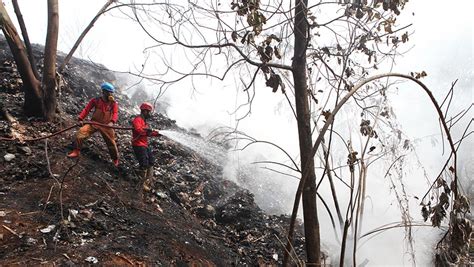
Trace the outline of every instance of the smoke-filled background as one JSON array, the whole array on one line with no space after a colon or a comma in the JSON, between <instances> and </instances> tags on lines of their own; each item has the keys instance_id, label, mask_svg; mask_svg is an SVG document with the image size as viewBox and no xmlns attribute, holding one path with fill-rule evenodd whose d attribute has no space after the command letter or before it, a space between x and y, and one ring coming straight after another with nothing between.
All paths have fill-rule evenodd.
<instances>
[{"instance_id":1,"label":"smoke-filled background","mask_svg":"<svg viewBox=\"0 0 474 267\"><path fill-rule=\"evenodd\" d=\"M471 11L474 6L469 0L441 1L424 1L409 1L398 21L402 24L412 23L410 40L403 56L397 58L393 64L386 64L387 71L402 73L426 71L428 75L423 80L439 100L443 99L452 82L459 79L455 87L454 98L451 109L454 114L471 105L474 85L473 40L474 32ZM256 88L251 107L247 106L241 107L248 96L236 87L239 73L235 73L233 77L222 82L205 78L188 83L184 82L164 92L159 99L159 109L183 127L197 131L203 136L208 136L217 127L235 128L257 139L277 144L299 162L296 122L283 95L272 93L270 89L263 86ZM400 209L394 194L394 184L398 178L403 180L409 201L408 205L413 222L422 222L419 201L431 183L427 178L437 175L445 158L438 120L426 95L412 84L402 83L390 95L391 103L398 127L415 149L404 158L403 168L399 170L400 177L392 177L395 182L385 177L386 161L380 161L369 167L367 194L363 233L384 225L400 221ZM233 150L223 158L225 178L233 180L252 191L259 205L269 213L290 213L298 181L290 170L286 175L268 169L274 165L255 163L270 161L292 164L282 151L275 147L257 142L244 150ZM75 55L104 65L110 69L125 72L139 70L149 56L145 48L154 43L146 37L138 25L118 12L110 12L100 18L86 38ZM359 262L363 262L367 257L369 265L412 265L412 259L406 252L406 234L402 227L364 238L359 244ZM101 0L60 1L60 31L58 49L67 53L79 35L103 4ZM32 42L43 44L46 36L47 14L45 1L25 0L20 3ZM439 239L441 231L427 227L415 227L413 233L417 265L429 265L433 256L433 247ZM327 214L320 205L322 241L328 251L337 253L338 245ZM460 153L461 175L472 177L473 144L472 137L467 139ZM135 87L136 78L130 77L122 81L121 90L130 94L137 88L143 88L151 97L159 94L159 87L146 81ZM353 110L349 105L341 114L335 125L345 132L358 131L358 122L353 119ZM343 163L347 158L347 152L335 150L334 161ZM324 182L320 194L327 199L331 198ZM364 142L354 135L353 146L360 147ZM193 140L182 137L182 142L192 146ZM459 137L463 127L454 128L454 134ZM11 1L4 1L13 17ZM199 150L206 151L202 146L194 146ZM465 190L474 190L466 183ZM171 64L180 64L177 58ZM346 203L347 199L342 198L340 203ZM343 193L345 188L337 188Z\"/></svg>"}]
</instances>

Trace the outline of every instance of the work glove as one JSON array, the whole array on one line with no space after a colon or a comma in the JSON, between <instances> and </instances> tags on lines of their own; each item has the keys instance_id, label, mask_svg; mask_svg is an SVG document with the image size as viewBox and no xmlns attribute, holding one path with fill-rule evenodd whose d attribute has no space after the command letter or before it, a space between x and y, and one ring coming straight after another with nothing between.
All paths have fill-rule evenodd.
<instances>
[{"instance_id":1,"label":"work glove","mask_svg":"<svg viewBox=\"0 0 474 267\"><path fill-rule=\"evenodd\" d=\"M146 135L149 136L151 136L153 132L153 129L149 128L145 128L144 130L146 131Z\"/></svg>"},{"instance_id":2,"label":"work glove","mask_svg":"<svg viewBox=\"0 0 474 267\"><path fill-rule=\"evenodd\" d=\"M160 135L158 131L150 128L147 128L145 129L147 136L156 137Z\"/></svg>"}]
</instances>

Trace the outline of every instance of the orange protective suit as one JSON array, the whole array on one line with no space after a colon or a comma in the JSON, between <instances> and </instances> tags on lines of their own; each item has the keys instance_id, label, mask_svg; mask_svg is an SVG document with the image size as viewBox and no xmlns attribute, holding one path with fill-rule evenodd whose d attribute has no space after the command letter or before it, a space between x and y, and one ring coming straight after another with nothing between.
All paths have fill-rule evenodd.
<instances>
[{"instance_id":1,"label":"orange protective suit","mask_svg":"<svg viewBox=\"0 0 474 267\"><path fill-rule=\"evenodd\" d=\"M94 111L91 120L100 123L104 124L115 123L118 118L118 104L113 101L104 101L102 97L98 97L90 100L86 107L82 111L79 116L79 120L84 120L92 109L94 108ZM80 151L83 141L90 137L91 135L97 131L99 131L104 139L108 148L112 160L118 160L118 151L115 139L114 129L95 125L86 124L80 128L76 135L76 149Z\"/></svg>"}]
</instances>

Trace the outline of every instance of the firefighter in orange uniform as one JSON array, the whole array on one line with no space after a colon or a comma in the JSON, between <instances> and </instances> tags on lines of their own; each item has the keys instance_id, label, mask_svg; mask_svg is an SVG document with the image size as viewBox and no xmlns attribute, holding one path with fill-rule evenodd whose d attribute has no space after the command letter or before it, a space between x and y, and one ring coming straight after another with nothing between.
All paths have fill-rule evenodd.
<instances>
[{"instance_id":1,"label":"firefighter in orange uniform","mask_svg":"<svg viewBox=\"0 0 474 267\"><path fill-rule=\"evenodd\" d=\"M102 96L91 99L87 105L82 111L77 119L81 122L86 118L91 110L94 109L92 116L91 121L112 126L118 121L118 105L113 98L113 94L115 91L115 87L111 84L107 82L101 84ZM99 131L100 132L105 141L114 165L119 166L119 158L118 151L115 139L115 133L113 128L111 128L89 124L84 124L79 130L76 135L75 146L74 150L68 154L68 157L73 158L80 156L80 151L83 141L90 137L94 132Z\"/></svg>"}]
</instances>

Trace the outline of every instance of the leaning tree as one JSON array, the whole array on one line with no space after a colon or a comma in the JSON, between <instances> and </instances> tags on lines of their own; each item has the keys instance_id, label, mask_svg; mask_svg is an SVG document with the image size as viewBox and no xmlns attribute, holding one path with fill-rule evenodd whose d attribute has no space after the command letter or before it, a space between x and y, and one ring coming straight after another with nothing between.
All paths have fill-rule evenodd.
<instances>
[{"instance_id":1,"label":"leaning tree","mask_svg":"<svg viewBox=\"0 0 474 267\"><path fill-rule=\"evenodd\" d=\"M58 0L47 0L47 19L48 23L45 42L42 74L42 78L40 76L29 38L25 21L23 17L17 0L12 0L13 7L21 30L22 40L16 29L5 8L4 4L0 5L0 26L9 46L16 64L23 83L23 89L25 94L24 103L24 111L25 115L42 117L49 121L53 120L55 116L57 107L57 90L59 79L57 72L63 72L65 68L75 51L94 24L102 14L106 12L107 7L116 2L116 0L108 0L78 38L78 39L62 63L58 71L56 70L59 23Z\"/></svg>"},{"instance_id":2,"label":"leaning tree","mask_svg":"<svg viewBox=\"0 0 474 267\"><path fill-rule=\"evenodd\" d=\"M457 188L456 157L456 145L461 142L452 139L445 114L428 89L419 80L427 74L415 71L410 75L388 73L380 74L382 68L390 68L390 62L400 53L398 48L409 40L408 25L399 25L396 19L405 5L405 0L343 1L319 1L311 4L308 0L284 1L239 0L229 1L190 1L123 2L114 7L123 7L126 14L138 24L154 43L145 50L162 64L154 64L155 74L148 76L147 65L138 73L131 73L154 81L163 89L171 88L188 77L196 87L199 77L240 80L242 84L236 85L249 95L248 104L240 107L251 107L252 96L264 85L283 94L297 122L300 164L294 168L298 171L300 180L295 200L284 264L289 264L289 256L292 251L291 239L299 203L302 199L307 265L321 265L321 239L318 204L322 203L332 219L333 226L341 231L340 265L349 260L351 265L356 265L357 242L363 237L360 231L363 220L367 173L369 166L379 158L388 156L392 162L386 170L393 187L401 188L396 194L403 220L398 227L405 227L410 241L412 224L403 183L398 179L392 179L391 170L398 170L403 158L399 149L409 149L411 144L402 134L394 118L388 99L389 90L395 84L390 77L414 81L427 93L442 123L452 155L422 201L425 219L429 218L436 227L452 207L450 229L456 229L456 218L462 218L466 205ZM359 132L363 138L363 144L359 150L334 127L335 115L350 101L354 104L354 109L360 116ZM334 166L333 156L337 139L341 139L347 154L347 164ZM330 186L333 209L317 192L323 181ZM337 196L347 192L349 200L344 210ZM315 169L315 156L323 170L318 177ZM441 188L447 191L434 197L429 193ZM343 190L336 190L336 179L347 187ZM345 251L351 241L352 252ZM335 170L346 169L344 174Z\"/></svg>"},{"instance_id":3,"label":"leaning tree","mask_svg":"<svg viewBox=\"0 0 474 267\"><path fill-rule=\"evenodd\" d=\"M48 23L47 32L44 55L44 61L43 76L41 82L36 66L26 30L25 24L22 17L17 1L14 1L15 11L19 20L25 42L29 46L27 50L8 14L4 5L0 5L0 26L11 50L23 83L23 89L25 93L24 110L26 115L35 116L41 116L48 120L52 120L54 118L57 103L56 98L56 60L58 33L59 27L58 4L58 0L48 0Z\"/></svg>"}]
</instances>

